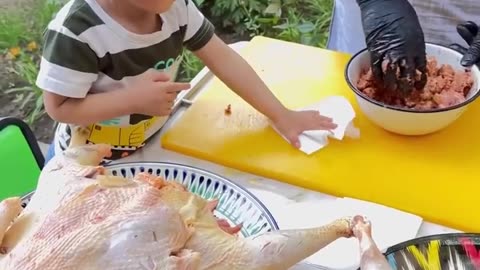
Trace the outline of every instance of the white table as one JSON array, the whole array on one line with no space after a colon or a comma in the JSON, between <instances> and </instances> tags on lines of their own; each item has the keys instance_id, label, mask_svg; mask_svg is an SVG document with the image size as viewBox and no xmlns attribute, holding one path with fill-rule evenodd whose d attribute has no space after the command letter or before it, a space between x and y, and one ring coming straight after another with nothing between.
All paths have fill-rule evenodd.
<instances>
[{"instance_id":1,"label":"white table","mask_svg":"<svg viewBox=\"0 0 480 270\"><path fill-rule=\"evenodd\" d=\"M333 201L335 197L280 182L273 179L269 179L243 172L206 161L187 156L161 148L160 138L184 112L186 108L182 107L174 114L159 133L141 150L129 157L123 159L119 162L128 162L139 161L170 162L184 164L200 168L218 174L231 180L244 187L257 196L273 214L275 216L273 209L279 209L297 203L311 203L320 204ZM458 231L435 224L424 222L421 227L418 233L418 237L436 234L458 232ZM288 219L280 219L276 217L279 227L283 229L290 228ZM192 81L192 86L199 82L208 71L204 68ZM311 224L315 216L306 214L300 218L307 224ZM235 49L241 48L249 42L241 42L230 45ZM271 194L266 197L265 194Z\"/></svg>"}]
</instances>

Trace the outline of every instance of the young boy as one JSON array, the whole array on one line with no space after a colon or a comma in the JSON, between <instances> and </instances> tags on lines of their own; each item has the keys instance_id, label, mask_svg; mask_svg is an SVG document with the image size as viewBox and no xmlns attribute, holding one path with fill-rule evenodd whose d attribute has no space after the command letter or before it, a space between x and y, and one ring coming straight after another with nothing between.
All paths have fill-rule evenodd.
<instances>
[{"instance_id":1,"label":"young boy","mask_svg":"<svg viewBox=\"0 0 480 270\"><path fill-rule=\"evenodd\" d=\"M180 91L189 89L190 84L174 82L181 61L180 56L183 46L192 51L209 67L212 72L241 97L271 120L276 127L294 146L299 147L298 135L306 130L333 129L337 126L331 120L314 111L298 112L287 109L279 102L244 59L235 52L215 35L213 25L204 17L191 0L71 0L61 10L49 25L45 35L43 56L37 84L44 92L44 104L49 115L59 123L53 144L56 153L64 150L69 143L72 125L86 126L90 128L89 143L106 143L113 146L113 160L127 155L144 145L146 141L162 127L170 113L176 96Z\"/></svg>"}]
</instances>

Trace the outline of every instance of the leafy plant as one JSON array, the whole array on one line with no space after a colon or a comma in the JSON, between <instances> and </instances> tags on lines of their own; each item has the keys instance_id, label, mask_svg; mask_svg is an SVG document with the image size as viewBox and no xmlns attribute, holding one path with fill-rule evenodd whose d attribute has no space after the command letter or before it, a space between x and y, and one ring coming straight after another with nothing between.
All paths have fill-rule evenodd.
<instances>
[{"instance_id":1,"label":"leafy plant","mask_svg":"<svg viewBox=\"0 0 480 270\"><path fill-rule=\"evenodd\" d=\"M19 80L21 86L5 90L4 94L15 94L17 98L13 101L19 104L19 108L23 111L27 113L24 120L31 125L45 113L43 102L42 90L37 87L35 83L39 68L39 54L41 50L40 46L42 39L42 35L48 24L61 7L65 1L63 0L40 0L35 2L29 9L1 14L0 15L0 48L3 49L12 60L12 65L9 69L14 73Z\"/></svg>"},{"instance_id":2,"label":"leafy plant","mask_svg":"<svg viewBox=\"0 0 480 270\"><path fill-rule=\"evenodd\" d=\"M28 54L23 54L19 61L15 62L15 67L12 71L24 80L24 86L12 88L5 91L6 94L16 94L16 98L14 102L19 104L21 110L27 112L25 121L29 124L33 124L38 119L45 114L44 108L42 90L37 87L35 83L38 73L38 61L34 60L34 57Z\"/></svg>"},{"instance_id":3,"label":"leafy plant","mask_svg":"<svg viewBox=\"0 0 480 270\"><path fill-rule=\"evenodd\" d=\"M33 19L30 26L31 40L36 40L40 45L43 38L43 34L48 24L53 18L56 14L67 1L65 0L37 0L34 5L34 7L32 11Z\"/></svg>"},{"instance_id":4,"label":"leafy plant","mask_svg":"<svg viewBox=\"0 0 480 270\"><path fill-rule=\"evenodd\" d=\"M65 1L63 0L40 0L35 2L27 9L23 10L15 9L14 11L10 10L2 10L0 13L0 49L3 50L23 45L28 42L32 41L39 42L41 41L43 32L51 19L61 7Z\"/></svg>"},{"instance_id":5,"label":"leafy plant","mask_svg":"<svg viewBox=\"0 0 480 270\"><path fill-rule=\"evenodd\" d=\"M217 0L213 1L195 0L196 3L211 21L213 21L217 28L226 29L237 34L239 36L243 36L245 32L250 36L261 35L307 45L321 47L325 47L328 36L328 30L332 13L333 0L265 0L261 1L247 0ZM190 81L201 69L204 65L192 54L186 51L180 75L182 81ZM220 30L220 34L225 33Z\"/></svg>"},{"instance_id":6,"label":"leafy plant","mask_svg":"<svg viewBox=\"0 0 480 270\"><path fill-rule=\"evenodd\" d=\"M184 50L183 55L183 60L179 76L179 81L186 82L188 82L192 80L204 66L203 62L191 52L187 50Z\"/></svg>"},{"instance_id":7,"label":"leafy plant","mask_svg":"<svg viewBox=\"0 0 480 270\"><path fill-rule=\"evenodd\" d=\"M213 1L195 0L196 3L215 25L220 28L236 33L241 36L256 30L260 27L255 20L262 16L264 11L269 4L269 0L217 0Z\"/></svg>"},{"instance_id":8,"label":"leafy plant","mask_svg":"<svg viewBox=\"0 0 480 270\"><path fill-rule=\"evenodd\" d=\"M295 1L283 0L280 8L277 0L275 4L272 2L270 6L271 8L270 12L273 13L276 9L280 9L284 10L283 15L279 20L283 23L272 26L270 32L266 32L265 34L283 40L290 41L312 46L324 47L326 43L328 35L328 30L332 14L333 0L301 0ZM283 14L277 11L276 15Z\"/></svg>"},{"instance_id":9,"label":"leafy plant","mask_svg":"<svg viewBox=\"0 0 480 270\"><path fill-rule=\"evenodd\" d=\"M7 49L17 46L22 42L26 41L28 39L28 35L27 30L28 28L22 15L23 14L11 14L6 11L0 11L0 50L4 51Z\"/></svg>"}]
</instances>

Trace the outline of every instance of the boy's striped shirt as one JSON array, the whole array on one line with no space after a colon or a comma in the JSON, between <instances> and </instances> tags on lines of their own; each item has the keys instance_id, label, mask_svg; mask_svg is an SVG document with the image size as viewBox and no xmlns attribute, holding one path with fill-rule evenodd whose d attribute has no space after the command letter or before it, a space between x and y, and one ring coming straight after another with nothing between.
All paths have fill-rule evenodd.
<instances>
[{"instance_id":1,"label":"boy's striped shirt","mask_svg":"<svg viewBox=\"0 0 480 270\"><path fill-rule=\"evenodd\" d=\"M191 0L176 0L168 11L159 15L162 21L162 30L154 33L142 35L133 33L127 30L106 13L95 0L72 0L64 6L50 23L44 35L44 47L39 75L36 83L41 89L70 98L85 98L88 94L112 91L122 88L141 74L151 68L167 72L171 78L175 78L180 64L183 47L193 51L201 48L213 37L214 27L201 13ZM126 115L91 125L89 143L107 143L115 147L114 159L135 150L144 145L145 141L162 127L168 117L152 117L144 115ZM60 123L57 128L54 142L56 153L65 149L70 139L70 129L68 125Z\"/></svg>"}]
</instances>

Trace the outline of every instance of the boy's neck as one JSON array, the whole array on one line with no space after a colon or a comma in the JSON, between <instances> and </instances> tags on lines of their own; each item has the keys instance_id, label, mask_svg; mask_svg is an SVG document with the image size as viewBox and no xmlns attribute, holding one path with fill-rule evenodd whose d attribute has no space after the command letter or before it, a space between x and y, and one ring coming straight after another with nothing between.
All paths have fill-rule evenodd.
<instances>
[{"instance_id":1,"label":"boy's neck","mask_svg":"<svg viewBox=\"0 0 480 270\"><path fill-rule=\"evenodd\" d=\"M150 12L140 9L128 1L102 0L96 0L101 7L114 19L129 31L139 34L149 34L161 30L161 26L162 24L160 16L158 14Z\"/></svg>"}]
</instances>

